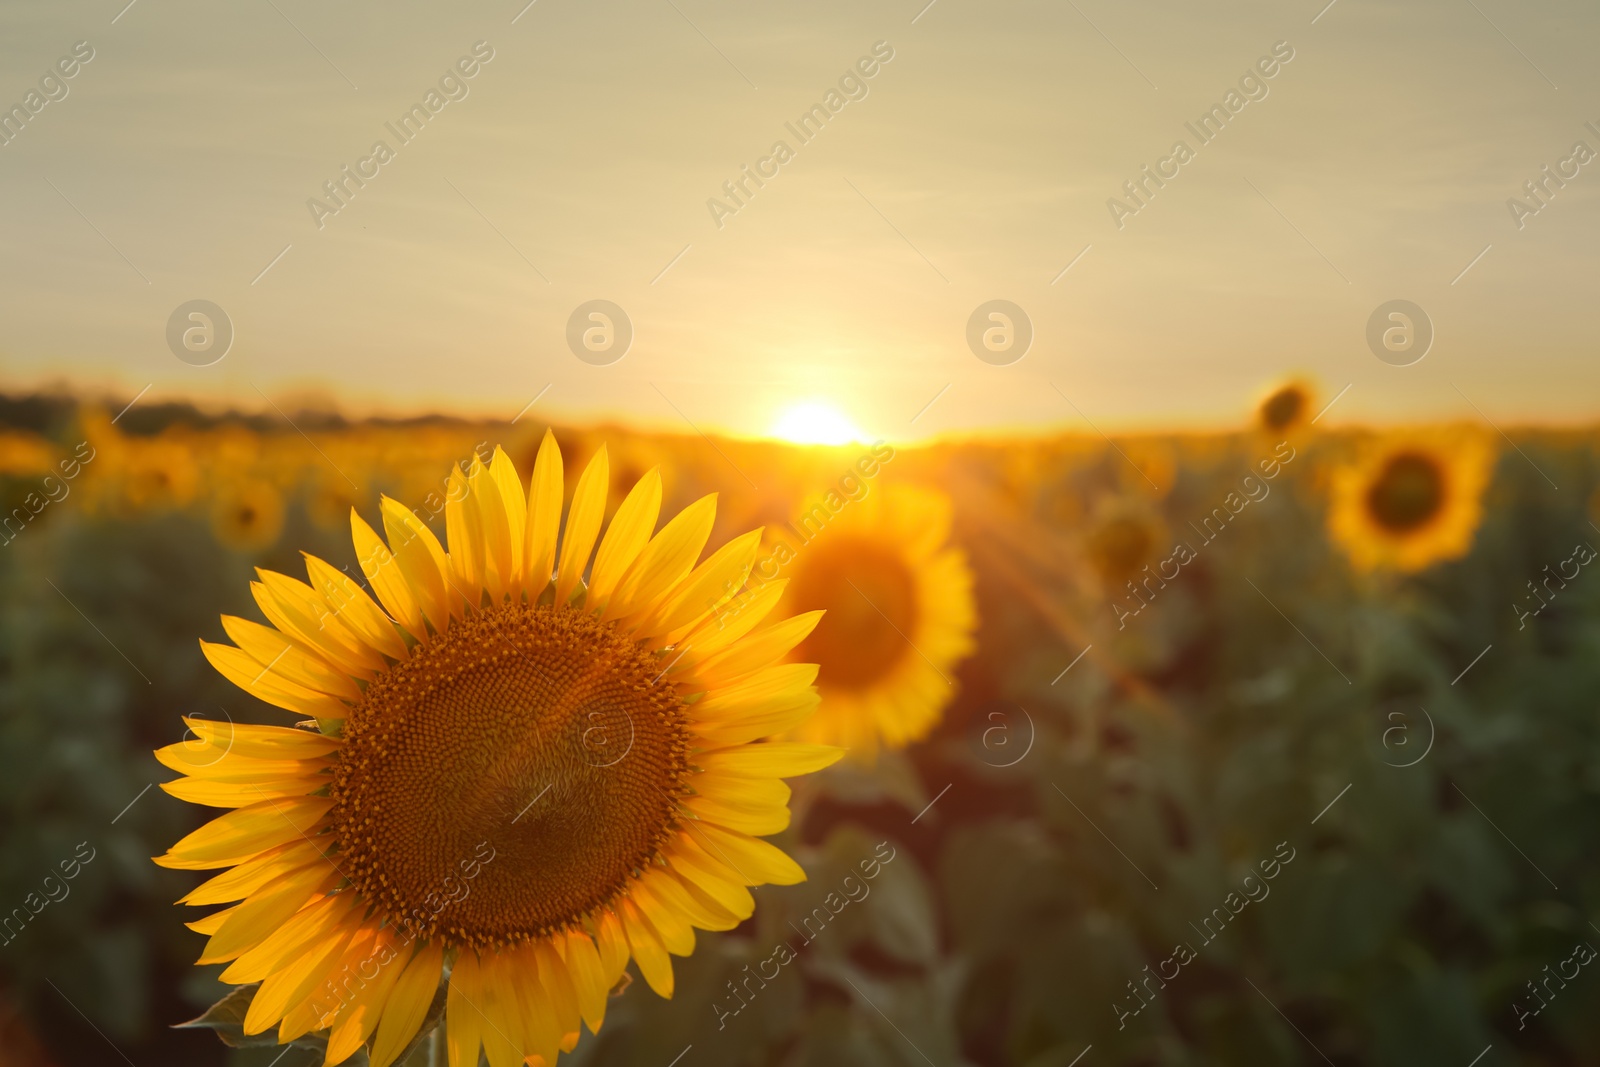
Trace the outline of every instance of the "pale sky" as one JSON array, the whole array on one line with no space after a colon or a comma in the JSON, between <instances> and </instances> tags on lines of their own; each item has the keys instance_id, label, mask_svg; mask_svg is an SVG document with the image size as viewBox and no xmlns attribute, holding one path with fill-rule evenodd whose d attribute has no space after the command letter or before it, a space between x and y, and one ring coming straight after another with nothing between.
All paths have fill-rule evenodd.
<instances>
[{"instance_id":1,"label":"pale sky","mask_svg":"<svg viewBox=\"0 0 1600 1067\"><path fill-rule=\"evenodd\" d=\"M94 52L0 151L0 389L55 383L264 408L264 396L318 393L355 412L443 410L511 417L538 395L534 416L760 434L797 400L831 403L868 434L898 439L947 432L1227 425L1243 417L1259 388L1292 371L1312 375L1329 398L1350 384L1329 421L1483 417L1502 424L1588 420L1600 413L1595 306L1600 165L1570 162L1578 140L1600 153L1600 13L1593 4L1496 0L1127 5L1091 0L724 3L700 0L398 4L169 0L37 0L0 7L0 107L21 103L81 40ZM1380 361L1366 344L1368 317L1389 299L1415 301L1436 333L1425 359L1404 368ZM193 367L168 351L167 319L194 298L223 307L236 338L220 363ZM594 298L623 307L635 336L620 362L590 366L567 348L568 316ZM991 366L968 349L968 317L991 298L1021 306L1035 334L1020 362ZM808 144L787 130L880 43L892 53ZM1208 145L1187 130L1277 46L1292 52ZM1182 139L1194 155L1118 228L1106 203ZM320 228L306 202L383 140L394 153ZM781 140L793 155L718 228L707 202ZM480 61L409 144L387 130L480 43ZM1573 175L1518 227L1506 201L1562 161Z\"/></svg>"}]
</instances>

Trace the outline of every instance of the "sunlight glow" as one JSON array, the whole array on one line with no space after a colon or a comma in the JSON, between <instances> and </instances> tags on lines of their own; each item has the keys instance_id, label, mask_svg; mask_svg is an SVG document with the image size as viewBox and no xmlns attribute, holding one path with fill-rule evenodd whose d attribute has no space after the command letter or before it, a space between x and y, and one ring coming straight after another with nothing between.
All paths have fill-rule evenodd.
<instances>
[{"instance_id":1,"label":"sunlight glow","mask_svg":"<svg viewBox=\"0 0 1600 1067\"><path fill-rule=\"evenodd\" d=\"M837 445L864 439L862 431L832 404L820 401L805 401L791 406L782 413L769 431L772 436L798 444L818 444Z\"/></svg>"}]
</instances>

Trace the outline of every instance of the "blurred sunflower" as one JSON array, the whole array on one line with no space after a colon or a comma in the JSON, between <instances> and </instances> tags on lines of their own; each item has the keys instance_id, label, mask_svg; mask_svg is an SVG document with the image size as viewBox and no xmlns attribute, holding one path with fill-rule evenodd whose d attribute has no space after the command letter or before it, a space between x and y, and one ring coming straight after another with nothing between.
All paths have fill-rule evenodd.
<instances>
[{"instance_id":1,"label":"blurred sunflower","mask_svg":"<svg viewBox=\"0 0 1600 1067\"><path fill-rule=\"evenodd\" d=\"M1147 504L1134 498L1106 497L1099 502L1083 540L1083 552L1092 569L1106 586L1114 589L1121 586L1157 557L1157 549L1164 545L1165 526Z\"/></svg>"},{"instance_id":2,"label":"blurred sunflower","mask_svg":"<svg viewBox=\"0 0 1600 1067\"><path fill-rule=\"evenodd\" d=\"M252 478L234 478L223 483L213 506L212 517L213 530L220 543L240 551L249 552L269 547L276 542L282 530L284 518L284 502L280 491L269 483Z\"/></svg>"},{"instance_id":3,"label":"blurred sunflower","mask_svg":"<svg viewBox=\"0 0 1600 1067\"><path fill-rule=\"evenodd\" d=\"M953 508L949 497L933 489L903 485L885 485L847 506L793 556L783 602L789 610L825 609L827 614L796 651L797 657L819 664L820 712L793 733L798 738L844 747L863 760L874 758L881 744L895 750L927 736L956 692L950 673L974 648L975 609L972 574L963 550L949 545Z\"/></svg>"},{"instance_id":4,"label":"blurred sunflower","mask_svg":"<svg viewBox=\"0 0 1600 1067\"><path fill-rule=\"evenodd\" d=\"M386 496L380 504L388 545L355 513L351 518L356 552L378 600L320 558L306 557L310 584L264 570L252 590L271 627L224 616L233 646L201 642L212 665L251 694L314 720L291 728L188 720L199 740L160 749L161 762L186 776L163 786L183 800L232 810L181 840L156 862L177 869L227 868L183 899L196 906L242 901L190 925L210 937L199 964L228 962L223 981L259 983L243 1024L250 1035L276 1026L280 1043L327 1028L327 1064L339 1064L368 1043L373 1067L388 1067L418 1033L443 975L447 977L445 1037L451 1065L478 1064L480 1045L493 1067L554 1062L577 1044L580 1021L598 1031L611 990L632 958L656 993L673 994L671 955L691 954L695 929L730 930L754 912L748 885L801 882L805 873L785 854L757 837L785 829L790 791L781 780L832 764L837 749L760 740L798 725L816 706L815 666L777 662L816 625L814 614L759 626L777 597L745 609L733 626L709 617L751 569L761 530L737 538L696 565L714 522L715 496L702 497L654 533L663 489L658 471L646 473L616 512L589 568L605 512L609 469L602 449L578 480L558 550L564 467L553 437L545 437L527 491L504 451L449 474L448 551L414 513Z\"/></svg>"},{"instance_id":5,"label":"blurred sunflower","mask_svg":"<svg viewBox=\"0 0 1600 1067\"><path fill-rule=\"evenodd\" d=\"M34 475L54 472L58 450L46 439L33 433L21 432L0 432L0 475Z\"/></svg>"},{"instance_id":6,"label":"blurred sunflower","mask_svg":"<svg viewBox=\"0 0 1600 1067\"><path fill-rule=\"evenodd\" d=\"M1309 423L1314 396L1313 387L1306 380L1294 379L1274 387L1260 402L1257 408L1257 421L1260 429L1267 434L1280 438L1298 431Z\"/></svg>"},{"instance_id":7,"label":"blurred sunflower","mask_svg":"<svg viewBox=\"0 0 1600 1067\"><path fill-rule=\"evenodd\" d=\"M359 490L344 474L323 470L315 474L309 481L306 491L306 507L308 515L317 526L325 529L336 530L342 526L350 512L365 503L367 494ZM348 470L349 466L341 466L341 470Z\"/></svg>"},{"instance_id":8,"label":"blurred sunflower","mask_svg":"<svg viewBox=\"0 0 1600 1067\"><path fill-rule=\"evenodd\" d=\"M163 437L151 439L130 439L125 460L123 494L126 504L137 511L145 511L184 507L194 499L199 482L200 473L193 454L193 446L182 441Z\"/></svg>"},{"instance_id":9,"label":"blurred sunflower","mask_svg":"<svg viewBox=\"0 0 1600 1067\"><path fill-rule=\"evenodd\" d=\"M1412 573L1437 562L1461 557L1469 551L1482 513L1482 496L1492 473L1495 452L1483 434L1464 430L1402 432L1370 443L1355 460L1332 472L1329 532L1359 570L1385 569Z\"/></svg>"}]
</instances>

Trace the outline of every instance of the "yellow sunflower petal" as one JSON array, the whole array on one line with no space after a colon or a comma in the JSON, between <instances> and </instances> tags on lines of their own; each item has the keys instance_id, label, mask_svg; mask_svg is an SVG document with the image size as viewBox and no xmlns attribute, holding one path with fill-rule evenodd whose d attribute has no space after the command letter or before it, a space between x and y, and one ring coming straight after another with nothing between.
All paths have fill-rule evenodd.
<instances>
[{"instance_id":1,"label":"yellow sunflower petal","mask_svg":"<svg viewBox=\"0 0 1600 1067\"><path fill-rule=\"evenodd\" d=\"M561 549L554 603L565 604L576 589L587 566L603 521L609 486L609 468L606 448L602 446L586 467L577 484L569 511Z\"/></svg>"},{"instance_id":2,"label":"yellow sunflower petal","mask_svg":"<svg viewBox=\"0 0 1600 1067\"><path fill-rule=\"evenodd\" d=\"M214 935L238 909L238 905L212 914L199 920L185 922L185 926L195 932L209 937Z\"/></svg>"},{"instance_id":3,"label":"yellow sunflower petal","mask_svg":"<svg viewBox=\"0 0 1600 1067\"><path fill-rule=\"evenodd\" d=\"M449 568L447 558L436 536L413 512L397 501L385 495L380 503L385 532L398 569L429 624L439 633L445 632L451 613L458 614L462 596L449 585Z\"/></svg>"},{"instance_id":4,"label":"yellow sunflower petal","mask_svg":"<svg viewBox=\"0 0 1600 1067\"><path fill-rule=\"evenodd\" d=\"M301 714L323 719L337 719L345 717L349 706L332 695L315 691L275 675L242 650L232 646L212 643L202 639L200 643L203 654L218 671L240 688L266 702Z\"/></svg>"},{"instance_id":5,"label":"yellow sunflower petal","mask_svg":"<svg viewBox=\"0 0 1600 1067\"><path fill-rule=\"evenodd\" d=\"M524 564L527 508L526 496L514 464L501 447L497 446L489 468L493 484L499 490L501 510L505 517L510 565L507 574L508 592L519 591L525 579Z\"/></svg>"},{"instance_id":6,"label":"yellow sunflower petal","mask_svg":"<svg viewBox=\"0 0 1600 1067\"><path fill-rule=\"evenodd\" d=\"M484 1019L480 1006L483 998L478 957L473 950L465 950L456 960L449 979L446 1013L446 1043L449 1067L478 1067Z\"/></svg>"},{"instance_id":7,"label":"yellow sunflower petal","mask_svg":"<svg viewBox=\"0 0 1600 1067\"><path fill-rule=\"evenodd\" d=\"M727 775L760 778L784 778L813 773L833 764L843 756L844 750L833 746L788 742L767 742L699 753L692 759L705 771Z\"/></svg>"},{"instance_id":8,"label":"yellow sunflower petal","mask_svg":"<svg viewBox=\"0 0 1600 1067\"><path fill-rule=\"evenodd\" d=\"M242 900L271 883L293 872L309 866L315 861L323 860L322 852L316 844L302 839L263 852L230 870L209 879L176 902L198 906Z\"/></svg>"},{"instance_id":9,"label":"yellow sunflower petal","mask_svg":"<svg viewBox=\"0 0 1600 1067\"><path fill-rule=\"evenodd\" d=\"M645 638L672 633L692 624L726 603L744 584L759 548L762 532L757 528L725 544L698 566L675 587L660 606L646 611L635 629L638 636Z\"/></svg>"},{"instance_id":10,"label":"yellow sunflower petal","mask_svg":"<svg viewBox=\"0 0 1600 1067\"><path fill-rule=\"evenodd\" d=\"M620 580L633 564L650 540L658 517L662 496L662 484L659 469L652 469L643 476L629 492L613 517L599 547L592 570L589 590L585 603L586 608L606 607Z\"/></svg>"},{"instance_id":11,"label":"yellow sunflower petal","mask_svg":"<svg viewBox=\"0 0 1600 1067\"><path fill-rule=\"evenodd\" d=\"M307 946L320 942L346 918L354 901L355 894L348 892L317 897L292 915L239 957L222 972L222 980L238 985L263 980L283 966L285 962L298 957Z\"/></svg>"},{"instance_id":12,"label":"yellow sunflower petal","mask_svg":"<svg viewBox=\"0 0 1600 1067\"><path fill-rule=\"evenodd\" d=\"M662 867L651 867L640 880L640 884L654 897L692 924L702 929L718 931L734 929L742 920L732 912L702 897L691 894L674 874Z\"/></svg>"},{"instance_id":13,"label":"yellow sunflower petal","mask_svg":"<svg viewBox=\"0 0 1600 1067\"><path fill-rule=\"evenodd\" d=\"M426 1016L440 981L443 961L443 950L440 942L435 941L422 947L412 956L383 1006L371 1052L371 1067L389 1067L417 1033Z\"/></svg>"},{"instance_id":14,"label":"yellow sunflower petal","mask_svg":"<svg viewBox=\"0 0 1600 1067\"><path fill-rule=\"evenodd\" d=\"M387 657L398 660L404 658L406 651L404 642L395 628L395 623L355 580L318 557L304 553L311 583L322 595L340 619L365 643Z\"/></svg>"},{"instance_id":15,"label":"yellow sunflower petal","mask_svg":"<svg viewBox=\"0 0 1600 1067\"><path fill-rule=\"evenodd\" d=\"M540 981L549 999L557 1026L562 1033L578 1025L580 1014L578 999L567 965L548 941L536 941L534 945Z\"/></svg>"},{"instance_id":16,"label":"yellow sunflower petal","mask_svg":"<svg viewBox=\"0 0 1600 1067\"><path fill-rule=\"evenodd\" d=\"M363 572L387 612L414 637L421 639L426 636L426 629L419 602L412 592L390 550L369 524L352 509L351 520L354 549Z\"/></svg>"},{"instance_id":17,"label":"yellow sunflower petal","mask_svg":"<svg viewBox=\"0 0 1600 1067\"><path fill-rule=\"evenodd\" d=\"M531 597L537 599L553 576L563 497L563 472L560 451L552 432L547 430L536 458L529 486L525 550L527 588Z\"/></svg>"},{"instance_id":18,"label":"yellow sunflower petal","mask_svg":"<svg viewBox=\"0 0 1600 1067\"><path fill-rule=\"evenodd\" d=\"M755 901L745 886L761 884L759 880L742 874L726 863L707 852L695 839L695 835L705 836L705 826L696 823L691 830L687 826L675 839L671 860L674 871L685 881L697 887L722 907L744 918L753 913Z\"/></svg>"},{"instance_id":19,"label":"yellow sunflower petal","mask_svg":"<svg viewBox=\"0 0 1600 1067\"><path fill-rule=\"evenodd\" d=\"M286 575L258 568L256 572L259 580L251 586L256 603L273 625L353 676L365 677L386 667L383 657L361 642L323 597L310 586Z\"/></svg>"},{"instance_id":20,"label":"yellow sunflower petal","mask_svg":"<svg viewBox=\"0 0 1600 1067\"><path fill-rule=\"evenodd\" d=\"M684 917L669 907L641 881L632 886L628 898L638 910L639 914L648 920L651 929L655 932L663 947L673 955L688 956L694 951L695 939L693 929Z\"/></svg>"},{"instance_id":21,"label":"yellow sunflower petal","mask_svg":"<svg viewBox=\"0 0 1600 1067\"><path fill-rule=\"evenodd\" d=\"M204 778L183 778L170 782L157 783L165 792L181 800L210 807L237 808L271 798L286 798L310 794L329 785L332 777L321 772L296 778L279 778L267 783L243 783Z\"/></svg>"},{"instance_id":22,"label":"yellow sunflower petal","mask_svg":"<svg viewBox=\"0 0 1600 1067\"><path fill-rule=\"evenodd\" d=\"M224 630L233 642L260 665L261 670L302 687L351 701L359 700L362 692L351 677L334 667L321 657L310 653L277 630L232 615L222 615L221 619Z\"/></svg>"},{"instance_id":23,"label":"yellow sunflower petal","mask_svg":"<svg viewBox=\"0 0 1600 1067\"><path fill-rule=\"evenodd\" d=\"M568 931L565 957L572 970L572 977L581 1016L592 1033L597 1033L603 1021L609 988L604 978L604 967L594 943L585 932Z\"/></svg>"},{"instance_id":24,"label":"yellow sunflower petal","mask_svg":"<svg viewBox=\"0 0 1600 1067\"><path fill-rule=\"evenodd\" d=\"M602 962L605 981L608 990L616 984L626 967L629 955L626 937L619 918L612 911L605 911L595 920L597 950Z\"/></svg>"},{"instance_id":25,"label":"yellow sunflower petal","mask_svg":"<svg viewBox=\"0 0 1600 1067\"><path fill-rule=\"evenodd\" d=\"M280 1021L288 1010L306 997L325 976L327 968L342 952L355 932L355 925L342 915L341 920L330 928L326 935L307 945L303 953L291 959L286 966L265 978L251 1002L242 1028L247 1035L263 1032Z\"/></svg>"},{"instance_id":26,"label":"yellow sunflower petal","mask_svg":"<svg viewBox=\"0 0 1600 1067\"><path fill-rule=\"evenodd\" d=\"M559 1043L559 1025L549 999L540 980L537 954L531 944L522 946L510 955L512 992L523 1020L524 1032L531 1048L524 1048L533 1055L545 1057L553 1065L553 1055Z\"/></svg>"},{"instance_id":27,"label":"yellow sunflower petal","mask_svg":"<svg viewBox=\"0 0 1600 1067\"><path fill-rule=\"evenodd\" d=\"M340 739L318 732L301 728L272 726L218 721L194 717L184 717L183 721L202 741L225 752L247 757L270 759L308 759L332 752L343 744Z\"/></svg>"},{"instance_id":28,"label":"yellow sunflower petal","mask_svg":"<svg viewBox=\"0 0 1600 1067\"><path fill-rule=\"evenodd\" d=\"M672 966L666 950L655 931L631 901L624 898L618 901L616 910L621 920L633 957L646 981L659 996L670 999L674 989L674 978Z\"/></svg>"},{"instance_id":29,"label":"yellow sunflower petal","mask_svg":"<svg viewBox=\"0 0 1600 1067\"><path fill-rule=\"evenodd\" d=\"M789 826L790 814L786 806L769 804L759 805L747 798L741 798L739 803L728 803L712 796L692 796L681 799L680 803L703 821L749 834L766 835L780 833Z\"/></svg>"},{"instance_id":30,"label":"yellow sunflower petal","mask_svg":"<svg viewBox=\"0 0 1600 1067\"><path fill-rule=\"evenodd\" d=\"M305 759L259 759L238 754L216 745L180 742L156 750L155 755L158 761L168 768L193 777L238 783L270 784L281 779L301 777L329 767L328 757L322 756Z\"/></svg>"},{"instance_id":31,"label":"yellow sunflower petal","mask_svg":"<svg viewBox=\"0 0 1600 1067\"><path fill-rule=\"evenodd\" d=\"M769 884L784 885L797 884L806 880L805 872L791 857L773 845L745 834L708 825L697 827L711 852L738 868L745 876L759 880L755 884Z\"/></svg>"},{"instance_id":32,"label":"yellow sunflower petal","mask_svg":"<svg viewBox=\"0 0 1600 1067\"><path fill-rule=\"evenodd\" d=\"M481 1013L483 1017L481 1036L490 1067L520 1067L524 1059L523 1049L528 1046L524 1034L525 1026L516 1001L516 992L508 960L502 953L493 952L480 959Z\"/></svg>"},{"instance_id":33,"label":"yellow sunflower petal","mask_svg":"<svg viewBox=\"0 0 1600 1067\"><path fill-rule=\"evenodd\" d=\"M477 513L484 558L485 582L493 601L498 604L515 588L520 594L518 557L514 559L504 499L490 469L474 454L468 481L467 506Z\"/></svg>"},{"instance_id":34,"label":"yellow sunflower petal","mask_svg":"<svg viewBox=\"0 0 1600 1067\"><path fill-rule=\"evenodd\" d=\"M623 618L649 605L678 583L688 574L703 550L715 519L717 494L712 493L692 503L665 525L647 544L621 579L605 610L606 618Z\"/></svg>"},{"instance_id":35,"label":"yellow sunflower petal","mask_svg":"<svg viewBox=\"0 0 1600 1067\"><path fill-rule=\"evenodd\" d=\"M332 800L322 797L304 797L279 800L269 800L222 815L189 834L171 847L166 855L155 859L158 864L176 869L202 869L234 865L265 850L307 836L332 806Z\"/></svg>"},{"instance_id":36,"label":"yellow sunflower petal","mask_svg":"<svg viewBox=\"0 0 1600 1067\"><path fill-rule=\"evenodd\" d=\"M374 942L379 964L377 974L373 979L365 980L363 970L359 964L357 972L364 980L352 999L341 1011L329 1035L325 1061L326 1067L333 1067L351 1056L375 1032L384 1007L390 1000L405 969L406 955L380 936Z\"/></svg>"},{"instance_id":37,"label":"yellow sunflower petal","mask_svg":"<svg viewBox=\"0 0 1600 1067\"><path fill-rule=\"evenodd\" d=\"M690 630L680 643L688 649L682 663L683 667L692 667L733 646L760 624L779 602L788 584L788 579L778 579L741 593L731 602Z\"/></svg>"},{"instance_id":38,"label":"yellow sunflower petal","mask_svg":"<svg viewBox=\"0 0 1600 1067\"><path fill-rule=\"evenodd\" d=\"M487 587L488 568L482 515L468 487L468 481L459 466L454 466L446 483L445 510L449 565L456 587L463 590L474 590Z\"/></svg>"},{"instance_id":39,"label":"yellow sunflower petal","mask_svg":"<svg viewBox=\"0 0 1600 1067\"><path fill-rule=\"evenodd\" d=\"M752 633L733 647L713 654L695 666L693 674L698 683L710 688L725 686L741 680L756 671L776 663L811 633L824 614L820 609L777 622Z\"/></svg>"}]
</instances>

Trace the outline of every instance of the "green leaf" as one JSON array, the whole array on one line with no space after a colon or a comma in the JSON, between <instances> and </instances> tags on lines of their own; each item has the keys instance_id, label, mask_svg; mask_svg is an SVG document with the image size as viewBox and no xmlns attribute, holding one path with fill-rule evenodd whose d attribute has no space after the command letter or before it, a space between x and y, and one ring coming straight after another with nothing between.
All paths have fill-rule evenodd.
<instances>
[{"instance_id":1,"label":"green leaf","mask_svg":"<svg viewBox=\"0 0 1600 1067\"><path fill-rule=\"evenodd\" d=\"M278 1039L276 1026L261 1033L248 1036L244 1031L244 1021L260 983L249 985L236 987L196 1018L174 1025L174 1029L197 1028L212 1029L223 1043L234 1048L274 1048L285 1046ZM326 1049L327 1039L324 1033L309 1033L286 1044L291 1047L321 1051ZM365 1050L361 1049L345 1061L342 1067L365 1067L369 1063Z\"/></svg>"}]
</instances>

